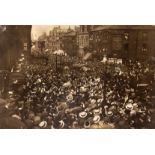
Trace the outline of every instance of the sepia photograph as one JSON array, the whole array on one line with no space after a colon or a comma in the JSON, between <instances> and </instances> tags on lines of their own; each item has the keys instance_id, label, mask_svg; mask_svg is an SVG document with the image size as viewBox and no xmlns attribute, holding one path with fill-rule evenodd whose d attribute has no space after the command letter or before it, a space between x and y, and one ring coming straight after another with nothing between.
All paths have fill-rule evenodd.
<instances>
[{"instance_id":1,"label":"sepia photograph","mask_svg":"<svg viewBox=\"0 0 155 155\"><path fill-rule=\"evenodd\" d=\"M1 25L0 28L0 129L155 129L155 35L155 25Z\"/></svg>"}]
</instances>

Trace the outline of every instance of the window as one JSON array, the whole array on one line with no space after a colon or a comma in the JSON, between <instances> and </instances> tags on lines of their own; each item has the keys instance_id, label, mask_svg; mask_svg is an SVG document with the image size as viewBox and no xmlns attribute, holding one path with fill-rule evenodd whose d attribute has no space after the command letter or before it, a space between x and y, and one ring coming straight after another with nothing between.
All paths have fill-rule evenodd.
<instances>
[{"instance_id":1,"label":"window","mask_svg":"<svg viewBox=\"0 0 155 155\"><path fill-rule=\"evenodd\" d=\"M109 37L109 36L108 32L104 32L103 37L104 35L104 39L108 39Z\"/></svg>"},{"instance_id":2,"label":"window","mask_svg":"<svg viewBox=\"0 0 155 155\"><path fill-rule=\"evenodd\" d=\"M82 24L82 32L84 32L84 26Z\"/></svg>"},{"instance_id":3,"label":"window","mask_svg":"<svg viewBox=\"0 0 155 155\"><path fill-rule=\"evenodd\" d=\"M104 51L102 52L106 52L107 50L107 48L105 46L102 50Z\"/></svg>"},{"instance_id":4,"label":"window","mask_svg":"<svg viewBox=\"0 0 155 155\"><path fill-rule=\"evenodd\" d=\"M143 32L142 35L143 40L147 40L148 35L147 32Z\"/></svg>"},{"instance_id":5,"label":"window","mask_svg":"<svg viewBox=\"0 0 155 155\"><path fill-rule=\"evenodd\" d=\"M87 26L84 26L84 32L87 32Z\"/></svg>"},{"instance_id":6,"label":"window","mask_svg":"<svg viewBox=\"0 0 155 155\"><path fill-rule=\"evenodd\" d=\"M93 34L90 35L90 40L93 40Z\"/></svg>"}]
</instances>

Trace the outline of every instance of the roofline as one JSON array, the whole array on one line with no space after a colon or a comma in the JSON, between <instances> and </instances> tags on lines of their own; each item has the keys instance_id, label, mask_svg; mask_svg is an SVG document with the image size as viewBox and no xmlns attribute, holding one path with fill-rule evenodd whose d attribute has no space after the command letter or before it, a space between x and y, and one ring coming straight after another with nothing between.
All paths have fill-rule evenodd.
<instances>
[{"instance_id":1,"label":"roofline","mask_svg":"<svg viewBox=\"0 0 155 155\"><path fill-rule=\"evenodd\" d=\"M155 26L149 25L105 25L104 27L104 24L102 28L102 26L97 27L90 31L92 32L96 31L109 30L121 30L119 29L124 30L155 30Z\"/></svg>"}]
</instances>

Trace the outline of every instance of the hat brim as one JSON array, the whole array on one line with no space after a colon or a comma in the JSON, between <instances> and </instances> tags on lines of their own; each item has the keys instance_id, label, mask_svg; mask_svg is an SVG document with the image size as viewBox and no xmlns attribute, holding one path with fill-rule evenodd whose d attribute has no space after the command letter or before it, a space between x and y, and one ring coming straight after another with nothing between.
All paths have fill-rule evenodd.
<instances>
[{"instance_id":1,"label":"hat brim","mask_svg":"<svg viewBox=\"0 0 155 155\"><path fill-rule=\"evenodd\" d=\"M95 123L98 123L100 120L100 116L95 116L93 119L94 124Z\"/></svg>"}]
</instances>

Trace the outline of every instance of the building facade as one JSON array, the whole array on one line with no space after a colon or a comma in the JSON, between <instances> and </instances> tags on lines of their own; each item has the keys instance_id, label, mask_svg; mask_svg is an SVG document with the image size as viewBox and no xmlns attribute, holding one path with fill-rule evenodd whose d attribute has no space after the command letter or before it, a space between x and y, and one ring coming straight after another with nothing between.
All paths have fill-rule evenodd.
<instances>
[{"instance_id":1,"label":"building facade","mask_svg":"<svg viewBox=\"0 0 155 155\"><path fill-rule=\"evenodd\" d=\"M25 59L29 60L29 57L31 53L31 26L27 25L28 26L20 25L6 25L4 26L0 26L0 97L6 95L10 85L10 73L13 67L15 67L18 62L19 59L24 52L25 58Z\"/></svg>"},{"instance_id":2,"label":"building facade","mask_svg":"<svg viewBox=\"0 0 155 155\"><path fill-rule=\"evenodd\" d=\"M62 39L62 48L68 55L72 56L76 56L77 54L78 47L77 44L77 35L76 31L70 30L67 31L69 32L64 33Z\"/></svg>"},{"instance_id":3,"label":"building facade","mask_svg":"<svg viewBox=\"0 0 155 155\"><path fill-rule=\"evenodd\" d=\"M78 33L77 34L77 43L79 47L80 48L84 48L89 47L89 35L90 27L87 25L81 25Z\"/></svg>"},{"instance_id":4,"label":"building facade","mask_svg":"<svg viewBox=\"0 0 155 155\"><path fill-rule=\"evenodd\" d=\"M61 49L62 43L62 37L65 31L63 29L62 30L60 26L56 27L54 27L52 31L50 31L48 39L48 48L52 50L53 51Z\"/></svg>"},{"instance_id":5,"label":"building facade","mask_svg":"<svg viewBox=\"0 0 155 155\"><path fill-rule=\"evenodd\" d=\"M121 26L117 26L115 25L111 26L105 25L107 26L94 26L92 30L90 31L89 35L89 47L98 52L102 55L107 55L110 57L115 57L127 59L132 59L145 60L151 56L154 56L155 44L154 45L155 37L155 27L153 26L146 26L148 25L142 26L131 25L127 26L123 25Z\"/></svg>"},{"instance_id":6,"label":"building facade","mask_svg":"<svg viewBox=\"0 0 155 155\"><path fill-rule=\"evenodd\" d=\"M6 25L3 31L0 32L0 70L10 70L16 63L22 52L23 53L24 53L27 58L30 56L31 52L31 27L33 27L29 25L23 26L25 25Z\"/></svg>"}]
</instances>

